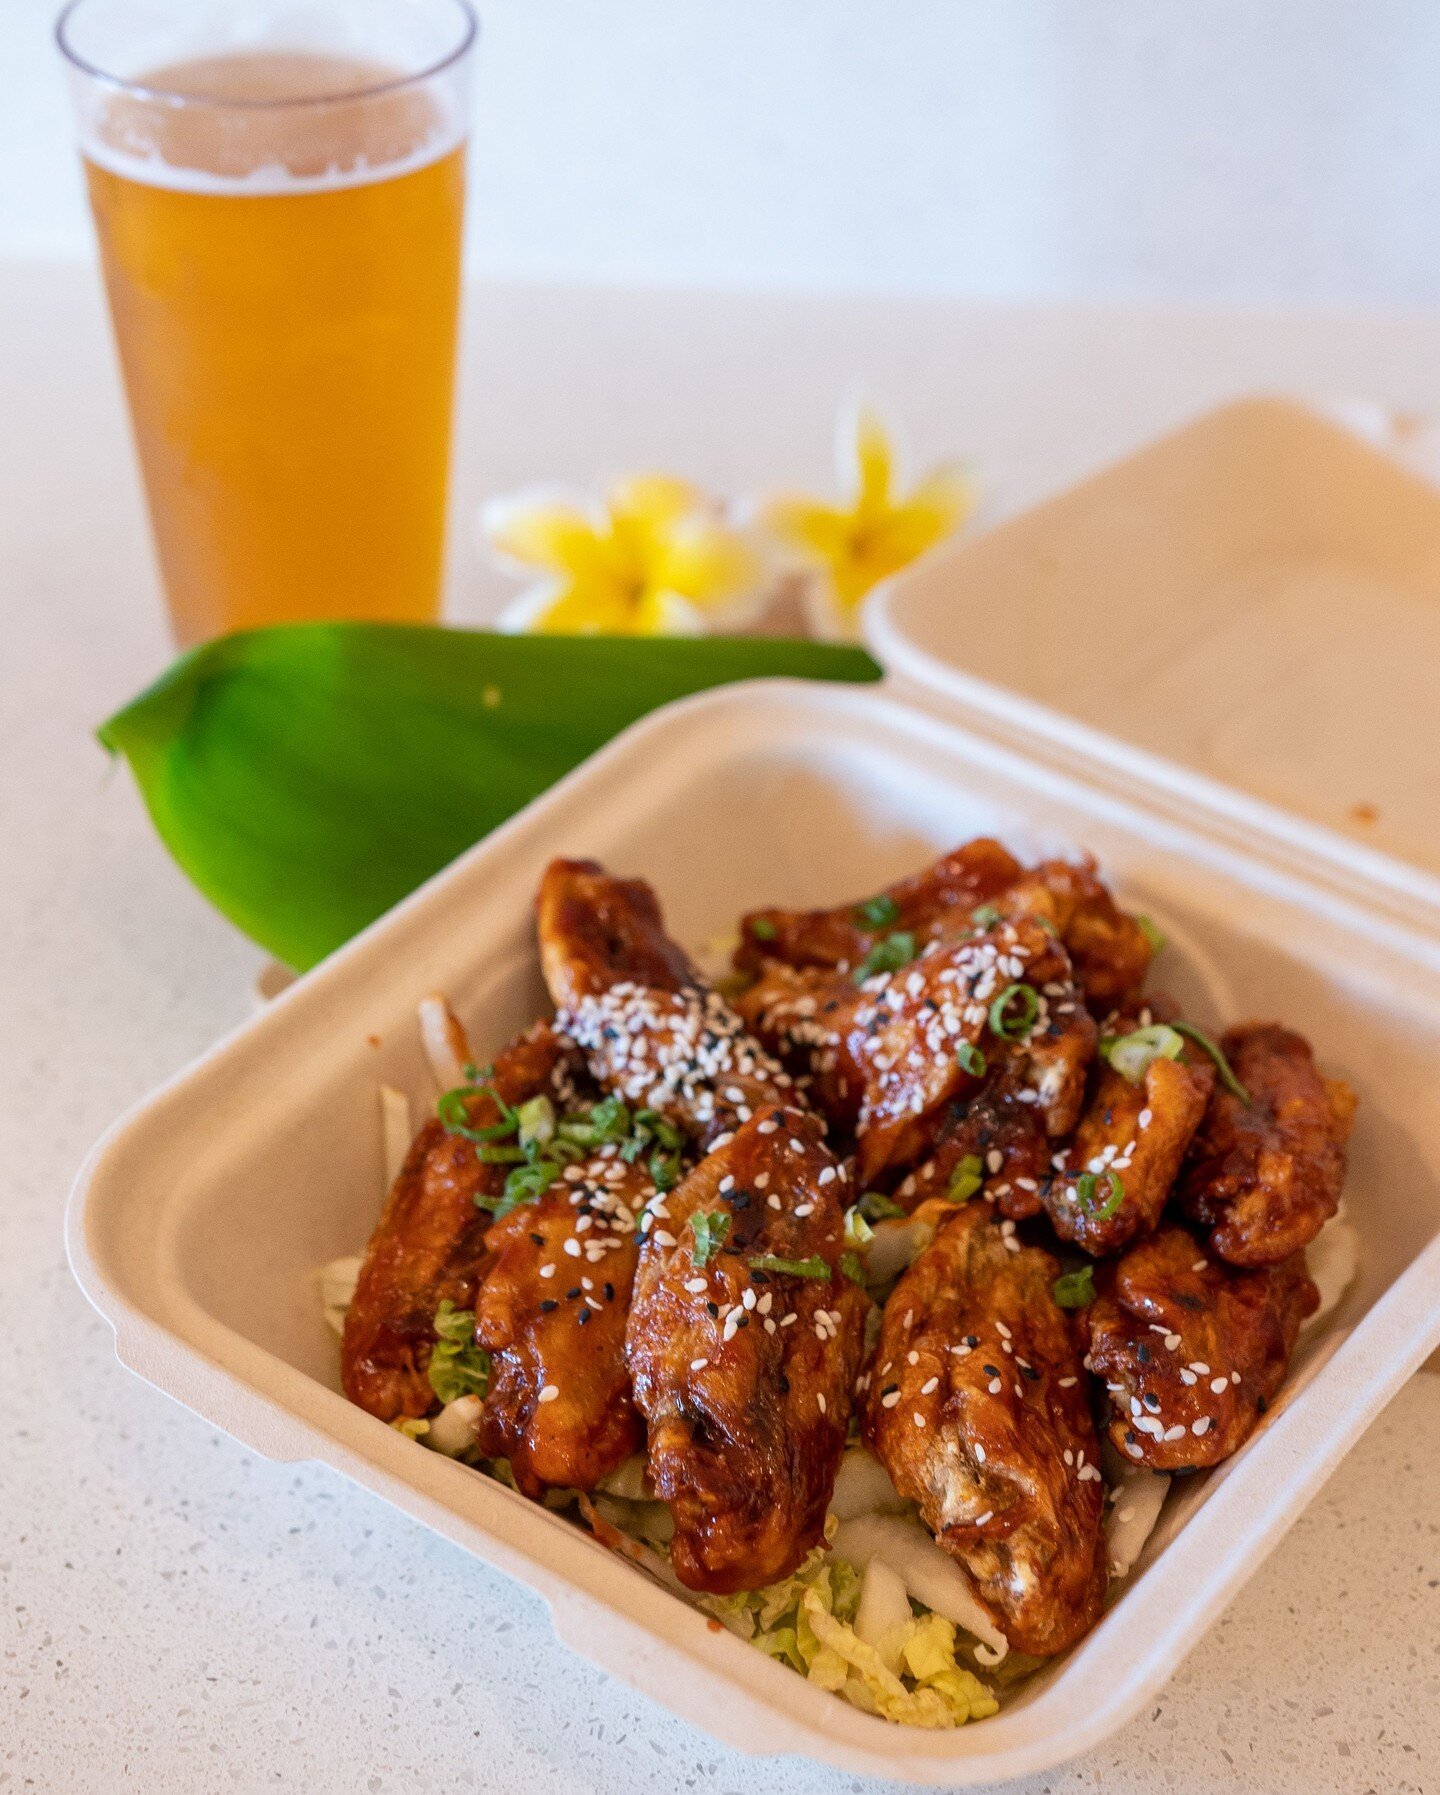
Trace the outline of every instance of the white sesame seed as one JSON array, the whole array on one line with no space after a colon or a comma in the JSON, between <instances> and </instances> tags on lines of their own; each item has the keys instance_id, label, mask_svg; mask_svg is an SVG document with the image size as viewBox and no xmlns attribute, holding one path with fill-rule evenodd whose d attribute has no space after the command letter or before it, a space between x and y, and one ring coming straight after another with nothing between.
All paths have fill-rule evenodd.
<instances>
[{"instance_id":1,"label":"white sesame seed","mask_svg":"<svg viewBox=\"0 0 1440 1795\"><path fill-rule=\"evenodd\" d=\"M925 1417L918 1411L913 1412L913 1421L916 1427L923 1429L926 1425Z\"/></svg>"},{"instance_id":2,"label":"white sesame seed","mask_svg":"<svg viewBox=\"0 0 1440 1795\"><path fill-rule=\"evenodd\" d=\"M556 1266L552 1263L547 1263L540 1268L539 1275L542 1278L550 1278L554 1276L556 1271Z\"/></svg>"},{"instance_id":3,"label":"white sesame seed","mask_svg":"<svg viewBox=\"0 0 1440 1795\"><path fill-rule=\"evenodd\" d=\"M690 1369L693 1371L699 1371L707 1367L710 1362L708 1358L703 1356L693 1359L690 1363Z\"/></svg>"},{"instance_id":4,"label":"white sesame seed","mask_svg":"<svg viewBox=\"0 0 1440 1795\"><path fill-rule=\"evenodd\" d=\"M563 1250L569 1256L577 1258L581 1256L581 1246L579 1241L573 1237L567 1239L564 1243Z\"/></svg>"},{"instance_id":5,"label":"white sesame seed","mask_svg":"<svg viewBox=\"0 0 1440 1795\"><path fill-rule=\"evenodd\" d=\"M826 1413L827 1406L826 1399L823 1393L817 1393L816 1399L819 1411L823 1414Z\"/></svg>"},{"instance_id":6,"label":"white sesame seed","mask_svg":"<svg viewBox=\"0 0 1440 1795\"><path fill-rule=\"evenodd\" d=\"M921 1387L921 1395L927 1395L933 1392L938 1386L939 1381L938 1376L932 1375Z\"/></svg>"},{"instance_id":7,"label":"white sesame seed","mask_svg":"<svg viewBox=\"0 0 1440 1795\"><path fill-rule=\"evenodd\" d=\"M899 1398L899 1391L892 1391L882 1396L881 1400L882 1406L887 1409L892 1409L898 1404Z\"/></svg>"},{"instance_id":8,"label":"white sesame seed","mask_svg":"<svg viewBox=\"0 0 1440 1795\"><path fill-rule=\"evenodd\" d=\"M781 1200L777 1194L771 1194L767 1200L768 1207L773 1210L778 1211L782 1208Z\"/></svg>"},{"instance_id":9,"label":"white sesame seed","mask_svg":"<svg viewBox=\"0 0 1440 1795\"><path fill-rule=\"evenodd\" d=\"M973 1450L973 1455L977 1463L986 1463L986 1451L983 1445L977 1443Z\"/></svg>"},{"instance_id":10,"label":"white sesame seed","mask_svg":"<svg viewBox=\"0 0 1440 1795\"><path fill-rule=\"evenodd\" d=\"M1002 1339L1007 1341L1013 1338L1012 1331L1004 1322L997 1319L995 1323L996 1331L1001 1335Z\"/></svg>"},{"instance_id":11,"label":"white sesame seed","mask_svg":"<svg viewBox=\"0 0 1440 1795\"><path fill-rule=\"evenodd\" d=\"M1177 1423L1166 1429L1161 1437L1166 1441L1171 1441L1182 1438L1186 1430L1183 1424Z\"/></svg>"},{"instance_id":12,"label":"white sesame seed","mask_svg":"<svg viewBox=\"0 0 1440 1795\"><path fill-rule=\"evenodd\" d=\"M686 1281L684 1287L686 1291L692 1294L700 1294L708 1290L708 1282L706 1278L698 1276Z\"/></svg>"},{"instance_id":13,"label":"white sesame seed","mask_svg":"<svg viewBox=\"0 0 1440 1795\"><path fill-rule=\"evenodd\" d=\"M1229 1386L1229 1380L1224 1376L1217 1376L1210 1380L1210 1387L1213 1393L1219 1394L1225 1392Z\"/></svg>"},{"instance_id":14,"label":"white sesame seed","mask_svg":"<svg viewBox=\"0 0 1440 1795\"><path fill-rule=\"evenodd\" d=\"M918 1351L912 1349L907 1353L906 1362L912 1366L918 1363Z\"/></svg>"},{"instance_id":15,"label":"white sesame seed","mask_svg":"<svg viewBox=\"0 0 1440 1795\"><path fill-rule=\"evenodd\" d=\"M540 1404L547 1404L557 1399L559 1395L558 1387L552 1384L547 1384L540 1390L538 1400Z\"/></svg>"},{"instance_id":16,"label":"white sesame seed","mask_svg":"<svg viewBox=\"0 0 1440 1795\"><path fill-rule=\"evenodd\" d=\"M971 1524L976 1527L980 1527L985 1525L993 1519L994 1510L988 1510L977 1516Z\"/></svg>"},{"instance_id":17,"label":"white sesame seed","mask_svg":"<svg viewBox=\"0 0 1440 1795\"><path fill-rule=\"evenodd\" d=\"M817 1184L821 1186L828 1185L836 1176L836 1168L832 1166L826 1166L818 1173Z\"/></svg>"},{"instance_id":18,"label":"white sesame seed","mask_svg":"<svg viewBox=\"0 0 1440 1795\"><path fill-rule=\"evenodd\" d=\"M1069 1388L1073 1387L1078 1383L1078 1379L1072 1375L1058 1380L1058 1386L1061 1388Z\"/></svg>"},{"instance_id":19,"label":"white sesame seed","mask_svg":"<svg viewBox=\"0 0 1440 1795\"><path fill-rule=\"evenodd\" d=\"M997 1395L1001 1393L1002 1385L1000 1378L993 1378L988 1381L987 1388L992 1395Z\"/></svg>"},{"instance_id":20,"label":"white sesame seed","mask_svg":"<svg viewBox=\"0 0 1440 1795\"><path fill-rule=\"evenodd\" d=\"M1211 1425L1211 1418L1207 1416L1201 1416L1192 1423L1191 1430L1194 1435L1203 1436L1208 1430Z\"/></svg>"}]
</instances>

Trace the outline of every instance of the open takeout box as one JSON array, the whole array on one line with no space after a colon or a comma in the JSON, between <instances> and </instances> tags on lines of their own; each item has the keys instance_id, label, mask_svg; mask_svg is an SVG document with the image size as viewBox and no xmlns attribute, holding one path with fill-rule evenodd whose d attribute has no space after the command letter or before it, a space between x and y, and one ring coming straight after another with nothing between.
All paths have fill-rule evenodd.
<instances>
[{"instance_id":1,"label":"open takeout box","mask_svg":"<svg viewBox=\"0 0 1440 1795\"><path fill-rule=\"evenodd\" d=\"M323 1461L542 1594L566 1643L719 1738L749 1752L799 1752L872 1774L956 1787L1042 1770L1095 1744L1151 1696L1440 1334L1440 835L1431 749L1440 676L1440 495L1336 428L1291 405L1253 401L1221 411L987 537L934 556L873 601L868 629L889 674L880 689L763 681L694 697L641 722L476 847L116 1125L80 1171L66 1221L72 1266L131 1369L267 1457ZM1364 1251L1359 1280L1339 1308L1303 1339L1289 1382L1260 1433L1220 1471L1179 1484L1120 1602L1085 1641L1022 1688L996 1717L946 1734L898 1728L849 1707L711 1624L558 1516L406 1439L344 1401L313 1268L365 1241L382 1199L376 1087L382 1080L429 1100L414 1006L431 989L447 991L484 1052L544 1010L529 911L539 872L553 854L590 854L657 884L674 933L694 946L715 938L753 903L828 903L870 889L981 831L1027 852L1092 847L1128 901L1154 915L1171 939L1155 975L1204 1022L1277 1015L1311 1036L1323 1063L1361 1093L1347 1201Z\"/></svg>"}]
</instances>

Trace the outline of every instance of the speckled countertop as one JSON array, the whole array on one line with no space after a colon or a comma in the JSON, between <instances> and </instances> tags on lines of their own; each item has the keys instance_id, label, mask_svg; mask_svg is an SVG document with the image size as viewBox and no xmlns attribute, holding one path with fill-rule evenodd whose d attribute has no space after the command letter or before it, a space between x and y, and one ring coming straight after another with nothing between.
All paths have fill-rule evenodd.
<instances>
[{"instance_id":1,"label":"speckled countertop","mask_svg":"<svg viewBox=\"0 0 1440 1795\"><path fill-rule=\"evenodd\" d=\"M157 848L126 777L108 773L88 729L163 664L164 649L106 345L87 270L0 270L0 841L0 1416L0 1790L173 1792L494 1790L825 1794L872 1785L798 1761L753 1761L722 1749L560 1648L537 1599L323 1470L262 1462L124 1373L65 1268L60 1239L63 1198L84 1150L112 1117L241 1018L258 956L197 898ZM992 474L995 505L1009 507L1237 387L1335 385L1411 406L1440 408L1440 322L909 309L901 331L883 307L534 294L483 299L460 471L462 495L543 473L582 477L659 458L733 488L774 476L823 477L823 413L856 369L915 422L923 445L962 448ZM1258 1794L1433 1790L1440 1754L1440 1378L1418 1377L1383 1415L1147 1714L1072 1767L1015 1788L1134 1795L1226 1788ZM457 606L477 615L491 595L461 560Z\"/></svg>"}]
</instances>

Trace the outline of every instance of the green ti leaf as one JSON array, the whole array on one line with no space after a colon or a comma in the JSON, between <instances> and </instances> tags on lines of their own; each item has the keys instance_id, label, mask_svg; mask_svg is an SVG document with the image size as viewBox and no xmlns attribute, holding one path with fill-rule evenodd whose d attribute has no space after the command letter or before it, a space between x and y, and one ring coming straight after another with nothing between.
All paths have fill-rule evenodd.
<instances>
[{"instance_id":1,"label":"green ti leaf","mask_svg":"<svg viewBox=\"0 0 1440 1795\"><path fill-rule=\"evenodd\" d=\"M634 721L670 700L745 678L785 676L864 682L879 678L880 669L861 649L767 638L653 639L520 636L425 626L325 623L242 632L192 650L98 731L100 742L129 761L157 830L182 869L231 921L286 964L305 970L336 948Z\"/></svg>"}]
</instances>

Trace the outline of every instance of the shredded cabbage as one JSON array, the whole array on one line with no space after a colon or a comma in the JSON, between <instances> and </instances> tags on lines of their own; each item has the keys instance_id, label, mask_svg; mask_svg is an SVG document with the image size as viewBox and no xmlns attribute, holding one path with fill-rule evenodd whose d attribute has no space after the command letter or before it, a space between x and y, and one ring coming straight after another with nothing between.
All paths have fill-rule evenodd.
<instances>
[{"instance_id":1,"label":"shredded cabbage","mask_svg":"<svg viewBox=\"0 0 1440 1795\"><path fill-rule=\"evenodd\" d=\"M953 1727L995 1713L999 1707L990 1689L955 1660L956 1628L937 1614L913 1616L886 1636L884 1653L861 1639L853 1626L860 1604L862 1577L853 1565L818 1546L791 1577L762 1590L701 1598L700 1605L741 1638L863 1710L902 1723L935 1728Z\"/></svg>"}]
</instances>

